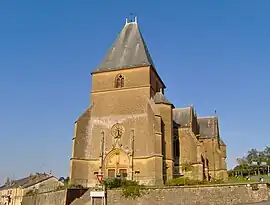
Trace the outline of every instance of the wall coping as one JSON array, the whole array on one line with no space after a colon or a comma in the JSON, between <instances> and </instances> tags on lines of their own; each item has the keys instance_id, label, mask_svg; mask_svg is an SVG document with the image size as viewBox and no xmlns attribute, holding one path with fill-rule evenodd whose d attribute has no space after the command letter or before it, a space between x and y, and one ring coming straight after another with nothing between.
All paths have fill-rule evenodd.
<instances>
[{"instance_id":1,"label":"wall coping","mask_svg":"<svg viewBox=\"0 0 270 205\"><path fill-rule=\"evenodd\" d=\"M192 185L174 186L155 186L145 186L141 188L144 189L178 189L195 188L200 188L223 187L230 187L241 186L245 186L254 184L263 185L269 186L270 184L270 183L264 182L252 182L248 183L237 183L219 184L215 184L197 185ZM119 190L122 188L113 188L111 189L106 189L109 190Z\"/></svg>"}]
</instances>

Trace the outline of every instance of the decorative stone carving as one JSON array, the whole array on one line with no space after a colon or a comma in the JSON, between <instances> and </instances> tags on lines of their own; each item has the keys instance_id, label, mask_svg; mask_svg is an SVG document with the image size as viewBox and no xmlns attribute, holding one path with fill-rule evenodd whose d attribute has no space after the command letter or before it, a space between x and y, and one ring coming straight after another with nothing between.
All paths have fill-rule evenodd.
<instances>
[{"instance_id":1,"label":"decorative stone carving","mask_svg":"<svg viewBox=\"0 0 270 205\"><path fill-rule=\"evenodd\" d=\"M123 135L125 131L125 129L123 125L119 123L116 123L111 129L111 133L114 138L116 139L120 139Z\"/></svg>"}]
</instances>

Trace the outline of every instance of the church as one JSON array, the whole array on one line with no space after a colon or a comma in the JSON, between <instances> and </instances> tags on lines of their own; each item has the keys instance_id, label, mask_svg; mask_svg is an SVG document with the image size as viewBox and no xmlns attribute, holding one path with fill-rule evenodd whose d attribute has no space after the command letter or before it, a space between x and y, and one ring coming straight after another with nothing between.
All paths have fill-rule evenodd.
<instances>
[{"instance_id":1,"label":"church","mask_svg":"<svg viewBox=\"0 0 270 205\"><path fill-rule=\"evenodd\" d=\"M97 182L97 173L102 173L104 179L118 177L134 180L146 185L164 185L168 180L179 177L186 177L198 180L227 179L226 146L219 133L218 116L198 116L193 106L182 108L177 108L165 96L165 84L158 73L139 28L136 18L132 20L126 20L124 27L100 64L91 74L92 78L92 87L90 95L90 105L80 117L76 120L75 124L70 165L70 180L72 184L79 184L86 187L96 186Z\"/></svg>"}]
</instances>

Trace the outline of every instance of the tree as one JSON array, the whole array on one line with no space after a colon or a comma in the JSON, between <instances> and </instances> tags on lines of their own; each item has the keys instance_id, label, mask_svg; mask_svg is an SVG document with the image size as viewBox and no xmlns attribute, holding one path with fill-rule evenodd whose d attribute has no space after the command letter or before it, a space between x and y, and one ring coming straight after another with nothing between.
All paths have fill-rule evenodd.
<instances>
[{"instance_id":1,"label":"tree","mask_svg":"<svg viewBox=\"0 0 270 205\"><path fill-rule=\"evenodd\" d=\"M248 162L244 157L242 158L237 158L236 160L239 166L240 165L241 166L249 164L248 163Z\"/></svg>"},{"instance_id":2,"label":"tree","mask_svg":"<svg viewBox=\"0 0 270 205\"><path fill-rule=\"evenodd\" d=\"M252 164L252 162L259 162L259 153L256 149L252 149L248 151L248 156L247 154L246 158L249 164Z\"/></svg>"},{"instance_id":3,"label":"tree","mask_svg":"<svg viewBox=\"0 0 270 205\"><path fill-rule=\"evenodd\" d=\"M64 181L65 184L69 184L70 179L71 178L67 177L66 178Z\"/></svg>"},{"instance_id":4,"label":"tree","mask_svg":"<svg viewBox=\"0 0 270 205\"><path fill-rule=\"evenodd\" d=\"M8 176L5 182L5 185L8 186L12 185L11 184L11 181L9 177Z\"/></svg>"},{"instance_id":5,"label":"tree","mask_svg":"<svg viewBox=\"0 0 270 205\"><path fill-rule=\"evenodd\" d=\"M270 166L270 146L266 146L263 152L264 152L265 158L265 162L268 163L266 164Z\"/></svg>"},{"instance_id":6,"label":"tree","mask_svg":"<svg viewBox=\"0 0 270 205\"><path fill-rule=\"evenodd\" d=\"M253 149L249 150L247 155L241 158L237 158L236 160L238 164L233 170L235 172L242 175L246 175L246 174L250 175L264 173L262 174L267 174L268 168L267 170L267 166L265 166L265 162L268 165L270 165L270 146L266 146L264 150L262 151L256 150L258 149ZM256 162L255 164L252 162Z\"/></svg>"}]
</instances>

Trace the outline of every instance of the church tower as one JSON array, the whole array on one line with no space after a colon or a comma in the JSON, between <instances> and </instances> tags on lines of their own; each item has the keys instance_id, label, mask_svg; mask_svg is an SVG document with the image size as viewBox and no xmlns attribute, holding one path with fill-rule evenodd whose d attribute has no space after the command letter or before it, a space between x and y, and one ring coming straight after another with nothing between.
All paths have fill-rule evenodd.
<instances>
[{"instance_id":1,"label":"church tower","mask_svg":"<svg viewBox=\"0 0 270 205\"><path fill-rule=\"evenodd\" d=\"M147 47L138 26L136 18L131 21L127 20L124 27L99 66L91 73L92 77L92 87L89 107L78 119L75 124L75 130L73 139L72 156L70 163L70 179L72 184L80 184L88 187L97 184L95 173L102 172L105 178L123 177L132 180L136 180L143 184L152 185L163 184L166 179L171 178L173 174L172 143L172 107L174 106L165 99L164 94L165 85L159 76L157 72ZM168 123L161 121L164 115Z\"/></svg>"}]
</instances>

